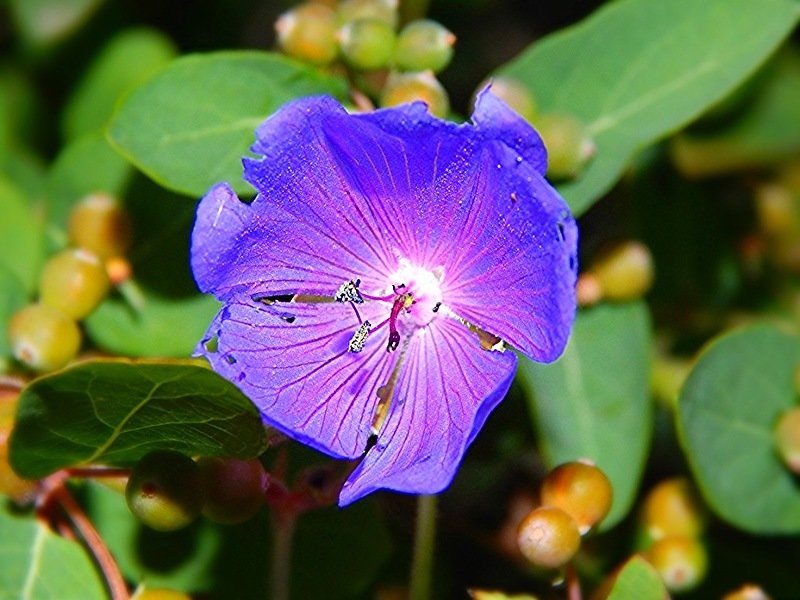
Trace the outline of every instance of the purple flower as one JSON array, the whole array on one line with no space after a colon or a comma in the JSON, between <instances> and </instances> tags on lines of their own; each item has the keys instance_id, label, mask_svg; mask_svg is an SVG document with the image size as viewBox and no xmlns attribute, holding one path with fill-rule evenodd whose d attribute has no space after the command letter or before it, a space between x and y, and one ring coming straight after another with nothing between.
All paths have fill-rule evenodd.
<instances>
[{"instance_id":1,"label":"purple flower","mask_svg":"<svg viewBox=\"0 0 800 600\"><path fill-rule=\"evenodd\" d=\"M219 373L236 384L260 409L266 423L331 456L349 459L363 458L340 492L342 506L380 488L417 493L435 493L448 486L466 450L513 380L517 358L509 346L537 361L554 361L564 349L574 316L577 227L564 202L545 180L546 156L541 140L527 123L487 90L478 97L471 124L458 125L431 117L422 102L362 115L350 115L331 97L308 98L289 103L259 126L253 150L263 158L244 158L244 176L259 192L252 204L241 202L227 184L216 184L200 202L192 238L192 268L200 289L215 294L224 304L197 349Z\"/></svg>"}]
</instances>

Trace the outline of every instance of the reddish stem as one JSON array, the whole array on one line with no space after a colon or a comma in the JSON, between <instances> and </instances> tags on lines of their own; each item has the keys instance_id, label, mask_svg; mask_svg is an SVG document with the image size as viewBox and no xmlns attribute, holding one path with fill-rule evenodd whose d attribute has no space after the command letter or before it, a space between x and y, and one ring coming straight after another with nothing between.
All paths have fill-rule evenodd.
<instances>
[{"instance_id":1,"label":"reddish stem","mask_svg":"<svg viewBox=\"0 0 800 600\"><path fill-rule=\"evenodd\" d=\"M582 593L579 579L574 565L571 561L566 568L566 576L565 574L567 597L568 600L582 600Z\"/></svg>"},{"instance_id":2,"label":"reddish stem","mask_svg":"<svg viewBox=\"0 0 800 600\"><path fill-rule=\"evenodd\" d=\"M82 509L63 485L59 485L52 489L52 498L59 502L77 530L78 530L102 571L113 600L130 600L130 595L124 579L115 561L108 548L95 528Z\"/></svg>"}]
</instances>

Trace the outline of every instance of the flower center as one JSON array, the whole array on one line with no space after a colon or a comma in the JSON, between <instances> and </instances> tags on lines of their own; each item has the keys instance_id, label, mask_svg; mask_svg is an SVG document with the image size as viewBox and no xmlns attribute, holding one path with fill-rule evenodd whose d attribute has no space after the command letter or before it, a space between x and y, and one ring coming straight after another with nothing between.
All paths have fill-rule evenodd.
<instances>
[{"instance_id":1,"label":"flower center","mask_svg":"<svg viewBox=\"0 0 800 600\"><path fill-rule=\"evenodd\" d=\"M403 336L409 336L419 329L426 327L439 313L442 303L441 283L444 270L440 267L432 271L412 264L401 258L398 270L391 275L387 288L375 295L364 292L360 289L360 279L352 280L342 284L334 297L337 302L351 302L361 325L354 333L349 346L350 352L361 352L368 336L387 324L389 331L387 351L397 350ZM362 321L356 306L366 301L381 302L389 305L388 317L373 329L369 321Z\"/></svg>"}]
</instances>

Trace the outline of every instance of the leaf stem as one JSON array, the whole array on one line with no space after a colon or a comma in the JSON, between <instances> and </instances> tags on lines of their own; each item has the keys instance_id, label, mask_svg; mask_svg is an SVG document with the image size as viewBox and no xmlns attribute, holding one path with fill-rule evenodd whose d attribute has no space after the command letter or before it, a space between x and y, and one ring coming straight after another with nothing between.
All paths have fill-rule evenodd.
<instances>
[{"instance_id":1,"label":"leaf stem","mask_svg":"<svg viewBox=\"0 0 800 600\"><path fill-rule=\"evenodd\" d=\"M436 531L437 495L419 495L417 501L417 517L413 553L409 596L409 600L429 600L431 596L431 589Z\"/></svg>"},{"instance_id":2,"label":"leaf stem","mask_svg":"<svg viewBox=\"0 0 800 600\"><path fill-rule=\"evenodd\" d=\"M126 583L110 551L93 525L81 508L71 495L65 486L59 485L52 490L52 497L59 502L77 530L78 530L102 571L113 600L130 600L130 595Z\"/></svg>"},{"instance_id":3,"label":"leaf stem","mask_svg":"<svg viewBox=\"0 0 800 600\"><path fill-rule=\"evenodd\" d=\"M574 565L571 561L566 568L566 576L565 574L567 596L568 600L582 600L582 592L579 579Z\"/></svg>"},{"instance_id":4,"label":"leaf stem","mask_svg":"<svg viewBox=\"0 0 800 600\"><path fill-rule=\"evenodd\" d=\"M296 516L292 514L283 514L277 513L273 519L273 534L271 592L269 597L273 600L289 600L290 594L291 560L293 540L296 521Z\"/></svg>"}]
</instances>

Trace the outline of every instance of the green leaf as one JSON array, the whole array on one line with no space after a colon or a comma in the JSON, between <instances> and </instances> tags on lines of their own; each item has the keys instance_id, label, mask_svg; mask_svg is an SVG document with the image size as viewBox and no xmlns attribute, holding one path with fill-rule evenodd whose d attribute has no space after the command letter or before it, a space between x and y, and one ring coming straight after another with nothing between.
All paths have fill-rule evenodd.
<instances>
[{"instance_id":1,"label":"green leaf","mask_svg":"<svg viewBox=\"0 0 800 600\"><path fill-rule=\"evenodd\" d=\"M616 577L613 587L607 600L668 600L669 596L660 576L656 570L641 556L634 556L625 563Z\"/></svg>"},{"instance_id":2,"label":"green leaf","mask_svg":"<svg viewBox=\"0 0 800 600\"><path fill-rule=\"evenodd\" d=\"M4 510L0 510L0 529L2 536L0 547L0 600L65 600L70 599L93 600L103 600L107 597L104 587L90 558L78 543L56 536L47 527L33 519L15 516Z\"/></svg>"},{"instance_id":3,"label":"green leaf","mask_svg":"<svg viewBox=\"0 0 800 600\"><path fill-rule=\"evenodd\" d=\"M771 65L767 76L757 78L758 89L754 91L754 97L747 101L743 113L726 127L710 132L685 132L672 139L670 148L673 159L682 174L691 177L712 176L770 164L790 158L800 152L800 53L787 50Z\"/></svg>"},{"instance_id":4,"label":"green leaf","mask_svg":"<svg viewBox=\"0 0 800 600\"><path fill-rule=\"evenodd\" d=\"M66 138L71 140L84 134L104 128L111 116L117 101L124 92L138 84L169 63L176 56L176 48L170 39L158 31L144 28L126 30L112 38L101 50L70 98L63 112L62 127Z\"/></svg>"},{"instance_id":5,"label":"green leaf","mask_svg":"<svg viewBox=\"0 0 800 600\"><path fill-rule=\"evenodd\" d=\"M24 305L27 299L27 295L23 286L18 277L11 272L7 267L0 265L0 323L4 328L14 313ZM0 335L0 373L6 372L6 360L10 358L11 354L11 349L6 335Z\"/></svg>"},{"instance_id":6,"label":"green leaf","mask_svg":"<svg viewBox=\"0 0 800 600\"><path fill-rule=\"evenodd\" d=\"M103 463L113 465L130 465L152 449L167 448L193 455L251 458L265 450L265 432L257 409L235 386L205 367L189 364L150 361L134 362L119 359L88 361L48 376L37 379L23 389L19 399L16 423L10 442L10 462L21 476L33 479L40 478L65 467L88 463Z\"/></svg>"},{"instance_id":7,"label":"green leaf","mask_svg":"<svg viewBox=\"0 0 800 600\"><path fill-rule=\"evenodd\" d=\"M563 356L557 361L549 365L535 363L523 358L520 363L519 377L524 388L532 391L528 396L544 459L549 467L580 458L588 458L604 471L612 483L614 496L611 511L601 525L602 530L612 527L626 514L635 497L645 460L652 429L649 390L650 323L646 306L639 302L627 304L610 304L579 311L570 340Z\"/></svg>"},{"instance_id":8,"label":"green leaf","mask_svg":"<svg viewBox=\"0 0 800 600\"><path fill-rule=\"evenodd\" d=\"M55 43L73 32L89 19L96 9L102 4L103 0L10 0L10 5L18 28L23 37L30 43L41 46Z\"/></svg>"},{"instance_id":9,"label":"green leaf","mask_svg":"<svg viewBox=\"0 0 800 600\"><path fill-rule=\"evenodd\" d=\"M780 413L795 405L797 393L794 386L794 373L800 359L800 344L797 337L784 332L771 325L754 325L717 338L702 353L681 391L676 418L681 443L704 498L718 515L740 528L762 534L795 533L800 531L800 492L795 479L778 457L773 440L773 430Z\"/></svg>"},{"instance_id":10,"label":"green leaf","mask_svg":"<svg viewBox=\"0 0 800 600\"><path fill-rule=\"evenodd\" d=\"M748 0L620 0L605 5L583 22L541 40L500 71L526 84L534 94L542 112L557 111L571 113L586 123L597 146L596 155L577 179L560 185L559 189L577 215L583 212L618 180L637 150L684 126L732 90L755 70L793 29L800 12L800 4L793 0L766 0L759 2Z\"/></svg>"},{"instance_id":11,"label":"green leaf","mask_svg":"<svg viewBox=\"0 0 800 600\"><path fill-rule=\"evenodd\" d=\"M30 294L35 290L44 257L44 232L42 223L35 213L33 205L17 187L0 175L0 205L2 209L2 218L0 218L0 267L5 267L15 275L22 283L26 292Z\"/></svg>"},{"instance_id":12,"label":"green leaf","mask_svg":"<svg viewBox=\"0 0 800 600\"><path fill-rule=\"evenodd\" d=\"M120 197L124 194L133 172L129 164L113 150L100 130L87 134L71 142L63 148L50 168L47 181L48 194L47 203L48 222L60 229L65 229L71 208L86 195L101 192Z\"/></svg>"},{"instance_id":13,"label":"green leaf","mask_svg":"<svg viewBox=\"0 0 800 600\"><path fill-rule=\"evenodd\" d=\"M144 307L140 310L133 310L124 299L109 299L102 303L84 322L88 334L97 345L113 353L139 357L157 356L178 358L190 355L220 307L220 303L211 296L201 295L172 299L144 290Z\"/></svg>"},{"instance_id":14,"label":"green leaf","mask_svg":"<svg viewBox=\"0 0 800 600\"><path fill-rule=\"evenodd\" d=\"M346 89L342 80L323 75L309 67L271 53L249 51L187 55L175 61L125 98L109 125L108 135L113 145L136 166L164 187L193 196L201 196L215 182L226 180L241 194L252 194L252 188L242 180L241 159L254 140L254 129L267 117L287 101L302 96L321 94L343 95Z\"/></svg>"}]
</instances>

